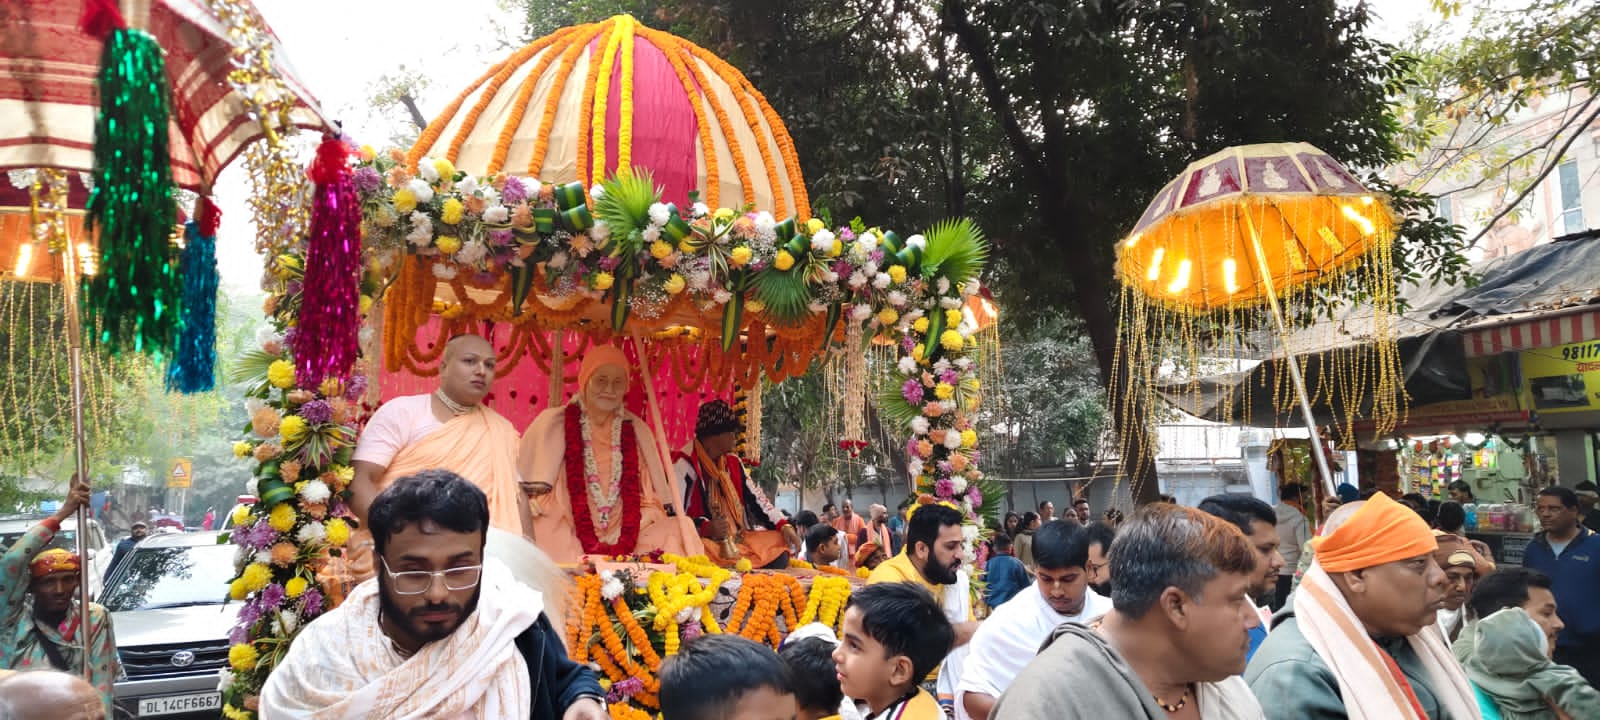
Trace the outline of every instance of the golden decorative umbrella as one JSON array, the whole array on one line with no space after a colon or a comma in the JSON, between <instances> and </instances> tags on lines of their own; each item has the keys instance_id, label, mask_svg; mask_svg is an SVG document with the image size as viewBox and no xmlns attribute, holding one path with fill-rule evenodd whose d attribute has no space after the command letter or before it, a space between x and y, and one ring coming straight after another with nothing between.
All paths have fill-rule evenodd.
<instances>
[{"instance_id":1,"label":"golden decorative umbrella","mask_svg":"<svg viewBox=\"0 0 1600 720\"><path fill-rule=\"evenodd\" d=\"M1291 385L1274 389L1282 407L1296 403L1314 439L1318 436L1312 405L1316 400L1343 414L1346 429L1357 413L1370 411L1382 433L1393 427L1401 408L1399 361L1389 324L1395 310L1391 250L1396 221L1385 200L1370 191L1335 159L1308 143L1276 143L1233 147L1194 162L1158 193L1119 249L1116 271L1123 288L1124 341L1119 350L1132 383L1112 382L1113 390L1152 393L1156 385L1228 370L1226 358L1251 356L1251 329L1264 311L1271 317ZM1341 283L1362 298L1363 307L1356 322L1318 323L1316 313L1339 295L1319 289ZM1316 393L1308 391L1297 351L1322 353ZM1313 442L1319 467L1329 484L1332 477L1320 443Z\"/></svg>"}]
</instances>

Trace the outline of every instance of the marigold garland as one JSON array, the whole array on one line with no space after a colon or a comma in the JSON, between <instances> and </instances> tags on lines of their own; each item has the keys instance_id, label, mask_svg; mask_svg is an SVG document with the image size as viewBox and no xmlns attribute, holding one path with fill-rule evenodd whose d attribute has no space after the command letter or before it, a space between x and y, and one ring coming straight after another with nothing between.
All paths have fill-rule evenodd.
<instances>
[{"instance_id":1,"label":"marigold garland","mask_svg":"<svg viewBox=\"0 0 1600 720\"><path fill-rule=\"evenodd\" d=\"M714 141L699 89L685 67L677 38L666 33L647 28L641 28L641 33L665 54L675 74L682 85L695 117L700 146L706 167L705 202L712 207L717 207L720 199L720 173Z\"/></svg>"},{"instance_id":2,"label":"marigold garland","mask_svg":"<svg viewBox=\"0 0 1600 720\"><path fill-rule=\"evenodd\" d=\"M619 28L627 24L626 37L620 42L621 56L621 79L618 135L617 139L618 149L616 168L631 168L631 146L633 137L634 91L634 56L636 37L632 27L633 23L631 18L624 22L618 22Z\"/></svg>"},{"instance_id":3,"label":"marigold garland","mask_svg":"<svg viewBox=\"0 0 1600 720\"><path fill-rule=\"evenodd\" d=\"M754 108L747 90L748 83L738 71L721 59L699 47L691 45L688 49L731 87L742 114L742 118L748 126L759 127L760 109ZM786 205L786 197L771 148L758 137L756 143L773 196L774 212L777 216L785 216L790 214ZM753 187L745 181L747 197L746 202L753 202ZM741 172L742 183L747 175Z\"/></svg>"},{"instance_id":4,"label":"marigold garland","mask_svg":"<svg viewBox=\"0 0 1600 720\"><path fill-rule=\"evenodd\" d=\"M706 92L703 97L710 106L719 126L723 130L734 165L736 174L743 188L742 204L750 204L754 202L754 190L749 181L750 177L738 137L733 131L734 127L720 101L714 92ZM691 57L685 58L684 65L698 87L709 88L709 80L697 64L697 60L692 57L692 51L683 50Z\"/></svg>"},{"instance_id":5,"label":"marigold garland","mask_svg":"<svg viewBox=\"0 0 1600 720\"><path fill-rule=\"evenodd\" d=\"M584 34L578 36L564 51L553 82L546 100L539 126L536 131L534 148L527 169L528 177L538 177L543 168L543 164L548 150L550 135L565 87L577 59L598 34L603 30L603 25L596 25ZM580 137L580 148L579 157L582 158L581 144L584 138Z\"/></svg>"},{"instance_id":6,"label":"marigold garland","mask_svg":"<svg viewBox=\"0 0 1600 720\"><path fill-rule=\"evenodd\" d=\"M541 77L554 59L562 54L555 50L555 43L568 37L576 32L576 28L565 28L538 42L539 59L531 71L518 86L516 102L512 103L509 116L497 139L490 159L485 171L486 175L492 175L501 171L513 140L520 129L528 105Z\"/></svg>"},{"instance_id":7,"label":"marigold garland","mask_svg":"<svg viewBox=\"0 0 1600 720\"><path fill-rule=\"evenodd\" d=\"M600 58L596 82L591 85L594 94L592 108L590 112L592 169L588 182L597 183L606 176L606 126L611 76L615 63L615 56L622 37L631 23L631 18L617 20L606 42Z\"/></svg>"}]
</instances>

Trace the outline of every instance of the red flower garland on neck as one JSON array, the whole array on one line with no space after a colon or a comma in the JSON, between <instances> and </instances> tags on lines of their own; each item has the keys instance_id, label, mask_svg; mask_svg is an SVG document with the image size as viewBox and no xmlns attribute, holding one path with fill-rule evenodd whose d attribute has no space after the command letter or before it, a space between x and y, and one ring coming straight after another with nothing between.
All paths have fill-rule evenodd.
<instances>
[{"instance_id":1,"label":"red flower garland on neck","mask_svg":"<svg viewBox=\"0 0 1600 720\"><path fill-rule=\"evenodd\" d=\"M622 445L622 465L619 501L622 506L622 527L617 541L613 543L601 542L598 537L589 502L582 436L583 411L577 402L571 402L564 410L564 431L565 441L564 462L566 479L576 534L585 553L607 555L632 555L636 549L641 522L641 490L636 443L631 431L631 421L623 420L620 441Z\"/></svg>"}]
</instances>

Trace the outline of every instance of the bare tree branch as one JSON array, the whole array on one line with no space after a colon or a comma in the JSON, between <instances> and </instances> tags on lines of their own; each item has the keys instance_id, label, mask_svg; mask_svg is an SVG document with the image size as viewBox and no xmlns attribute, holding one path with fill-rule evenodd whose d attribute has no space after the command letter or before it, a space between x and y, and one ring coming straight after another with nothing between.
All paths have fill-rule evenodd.
<instances>
[{"instance_id":1,"label":"bare tree branch","mask_svg":"<svg viewBox=\"0 0 1600 720\"><path fill-rule=\"evenodd\" d=\"M1497 222L1506 216L1537 188L1540 182L1556 168L1558 163L1546 162L1535 177L1531 181L1513 200L1507 203L1486 223L1484 227L1466 243L1466 247L1473 247L1492 230ZM1577 130L1571 133L1554 155L1558 158L1564 156L1569 148L1590 124L1600 117L1600 107L1586 117Z\"/></svg>"}]
</instances>

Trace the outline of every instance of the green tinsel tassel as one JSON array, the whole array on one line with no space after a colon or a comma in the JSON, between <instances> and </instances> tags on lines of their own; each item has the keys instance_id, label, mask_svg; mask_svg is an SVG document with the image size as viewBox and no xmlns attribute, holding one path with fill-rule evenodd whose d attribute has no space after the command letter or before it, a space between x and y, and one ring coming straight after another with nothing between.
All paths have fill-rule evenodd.
<instances>
[{"instance_id":1,"label":"green tinsel tassel","mask_svg":"<svg viewBox=\"0 0 1600 720\"><path fill-rule=\"evenodd\" d=\"M100 110L96 121L94 186L87 205L89 229L99 228L100 272L85 281L84 301L90 327L100 327L99 341L114 353L129 349L161 355L172 349L178 328L180 288L170 239L175 223L168 131L171 102L162 50L153 37L140 30L118 29L111 32L104 45L98 79Z\"/></svg>"}]
</instances>

